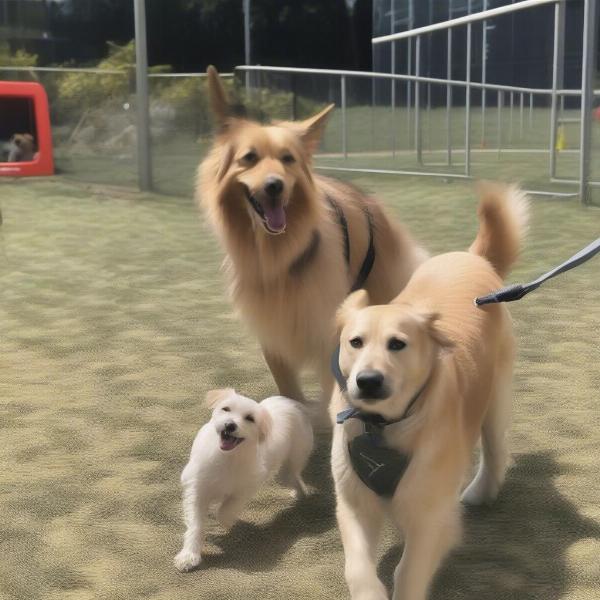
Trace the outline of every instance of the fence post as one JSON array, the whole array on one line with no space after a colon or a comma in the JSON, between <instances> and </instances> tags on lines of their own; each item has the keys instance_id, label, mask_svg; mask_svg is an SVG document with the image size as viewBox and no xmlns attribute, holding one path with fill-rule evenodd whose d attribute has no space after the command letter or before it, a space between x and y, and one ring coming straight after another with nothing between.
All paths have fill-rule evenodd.
<instances>
[{"instance_id":1,"label":"fence post","mask_svg":"<svg viewBox=\"0 0 600 600\"><path fill-rule=\"evenodd\" d=\"M147 191L152 189L152 176L150 148L150 126L148 88L148 74L146 28L145 0L134 0L135 34L136 68L136 110L137 128L136 126L138 183L140 190Z\"/></svg>"},{"instance_id":2,"label":"fence post","mask_svg":"<svg viewBox=\"0 0 600 600\"><path fill-rule=\"evenodd\" d=\"M593 88L596 53L596 0L585 0L584 11L583 45L582 83L581 106L581 130L580 134L581 144L579 178L579 190L581 203L586 205L589 201L589 184L591 141L591 123L593 100Z\"/></svg>"},{"instance_id":3,"label":"fence post","mask_svg":"<svg viewBox=\"0 0 600 600\"><path fill-rule=\"evenodd\" d=\"M346 95L346 78L343 74L340 81L341 85L341 98L342 120L342 150L345 161L347 158L347 134Z\"/></svg>"},{"instance_id":4,"label":"fence post","mask_svg":"<svg viewBox=\"0 0 600 600\"><path fill-rule=\"evenodd\" d=\"M497 127L498 149L498 157L500 154L502 142L502 115L503 95L503 91L498 90L497 95Z\"/></svg>"},{"instance_id":5,"label":"fence post","mask_svg":"<svg viewBox=\"0 0 600 600\"><path fill-rule=\"evenodd\" d=\"M415 82L415 145L417 162L422 165L422 147L421 124L420 97L420 83L418 79ZM415 52L415 77L420 77L421 40L420 35L416 37Z\"/></svg>"},{"instance_id":6,"label":"fence post","mask_svg":"<svg viewBox=\"0 0 600 600\"><path fill-rule=\"evenodd\" d=\"M533 93L529 92L529 130L531 131L533 127Z\"/></svg>"},{"instance_id":7,"label":"fence post","mask_svg":"<svg viewBox=\"0 0 600 600\"><path fill-rule=\"evenodd\" d=\"M512 144L513 138L513 122L514 100L514 93L512 90L510 93L510 100L509 123L509 135L508 137L509 141L509 145Z\"/></svg>"},{"instance_id":8,"label":"fence post","mask_svg":"<svg viewBox=\"0 0 600 600\"><path fill-rule=\"evenodd\" d=\"M522 91L520 94L520 133L519 138L522 140L524 133L524 95Z\"/></svg>"},{"instance_id":9,"label":"fence post","mask_svg":"<svg viewBox=\"0 0 600 600\"><path fill-rule=\"evenodd\" d=\"M487 22L485 19L482 23L482 59L481 82L485 85L487 81ZM487 91L484 86L481 91L481 148L485 147L486 121L485 122L486 114L486 101ZM487 0L483 0L483 5L482 10L484 11L488 9Z\"/></svg>"},{"instance_id":10,"label":"fence post","mask_svg":"<svg viewBox=\"0 0 600 600\"><path fill-rule=\"evenodd\" d=\"M452 91L452 86L447 83L446 90L446 118L447 140L447 162L450 167L452 164L452 151L451 128ZM447 32L447 79L452 80L452 29L450 28Z\"/></svg>"},{"instance_id":11,"label":"fence post","mask_svg":"<svg viewBox=\"0 0 600 600\"><path fill-rule=\"evenodd\" d=\"M391 122L392 144L392 158L395 158L396 154L396 125L395 121L396 95L396 80L392 77L390 90L391 94L390 102L391 104ZM391 73L396 74L395 59L396 55L395 48L395 41L390 44L392 48L391 55Z\"/></svg>"},{"instance_id":12,"label":"fence post","mask_svg":"<svg viewBox=\"0 0 600 600\"><path fill-rule=\"evenodd\" d=\"M552 78L552 84L550 136L550 160L549 169L551 178L555 178L556 170L557 115L558 99L557 90L563 87L564 73L564 47L565 25L565 5L564 0L561 0L555 4L554 23L553 65Z\"/></svg>"},{"instance_id":13,"label":"fence post","mask_svg":"<svg viewBox=\"0 0 600 600\"><path fill-rule=\"evenodd\" d=\"M292 103L292 120L298 120L297 107L297 77L295 73L291 73L291 81Z\"/></svg>"},{"instance_id":14,"label":"fence post","mask_svg":"<svg viewBox=\"0 0 600 600\"><path fill-rule=\"evenodd\" d=\"M470 146L471 142L470 138L471 126L471 89L470 85L471 77L471 53L472 31L472 27L471 23L467 23L467 41L466 64L466 73L465 78L466 82L465 91L465 175L469 176L471 172L470 155Z\"/></svg>"}]
</instances>

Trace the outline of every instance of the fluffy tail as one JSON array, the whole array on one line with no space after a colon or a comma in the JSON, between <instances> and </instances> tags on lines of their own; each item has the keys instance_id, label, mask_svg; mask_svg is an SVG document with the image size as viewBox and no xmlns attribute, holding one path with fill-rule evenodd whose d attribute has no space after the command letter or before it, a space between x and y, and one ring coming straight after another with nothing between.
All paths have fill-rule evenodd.
<instances>
[{"instance_id":1,"label":"fluffy tail","mask_svg":"<svg viewBox=\"0 0 600 600\"><path fill-rule=\"evenodd\" d=\"M491 263L498 274L504 279L519 255L523 238L527 230L529 211L529 202L526 194L515 185L506 185L487 182L479 184L478 189L480 200L478 208L478 215L480 224L478 234L468 251L485 258Z\"/></svg>"}]
</instances>

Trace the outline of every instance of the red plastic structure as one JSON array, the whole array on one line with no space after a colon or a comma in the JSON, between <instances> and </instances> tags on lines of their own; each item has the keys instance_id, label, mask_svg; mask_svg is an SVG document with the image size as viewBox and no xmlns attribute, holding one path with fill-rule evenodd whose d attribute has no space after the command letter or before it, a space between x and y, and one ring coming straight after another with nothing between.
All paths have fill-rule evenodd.
<instances>
[{"instance_id":1,"label":"red plastic structure","mask_svg":"<svg viewBox=\"0 0 600 600\"><path fill-rule=\"evenodd\" d=\"M0 137L8 140L12 135L28 133L33 136L37 150L32 161L20 162L0 162L0 176L45 176L54 174L54 166L48 101L45 89L39 83L27 82L0 81Z\"/></svg>"}]
</instances>

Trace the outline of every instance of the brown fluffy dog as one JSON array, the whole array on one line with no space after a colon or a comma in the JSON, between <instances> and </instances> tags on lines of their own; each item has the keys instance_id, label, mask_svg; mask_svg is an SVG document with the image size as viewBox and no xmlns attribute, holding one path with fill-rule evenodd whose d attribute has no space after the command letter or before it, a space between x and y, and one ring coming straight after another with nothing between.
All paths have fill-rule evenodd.
<instances>
[{"instance_id":1,"label":"brown fluffy dog","mask_svg":"<svg viewBox=\"0 0 600 600\"><path fill-rule=\"evenodd\" d=\"M460 537L459 495L475 444L481 435L482 449L478 473L462 495L463 502L478 504L494 500L504 479L508 456L505 434L509 423L514 342L511 319L505 303L477 308L472 299L498 288L518 254L527 214L525 196L517 189L489 185L484 188L479 210L480 230L469 252L454 252L433 257L420 265L403 291L390 305L368 306L368 295L363 289L351 295L340 308L340 369L347 381L347 392L343 397L337 389L330 410L338 412L349 404L367 413L375 413L392 422L381 429L385 445L410 457L408 466L391 497L380 497L359 479L350 462L348 442L362 432L361 422L354 417L335 427L332 454L332 465L337 497L337 515L346 557L346 579L353 599L385 600L389 596L377 576L376 545L384 515L388 513L404 535L404 552L394 574L394 600L424 600L431 580L444 556ZM368 463L368 481L385 465L380 460Z\"/></svg>"},{"instance_id":2,"label":"brown fluffy dog","mask_svg":"<svg viewBox=\"0 0 600 600\"><path fill-rule=\"evenodd\" d=\"M333 382L329 370L329 358L334 345L334 315L356 277L368 248L369 228L365 210L370 213L373 223L376 258L365 287L375 302L388 302L401 290L424 255L403 228L385 214L380 204L349 185L313 174L311 158L319 143L331 105L309 119L299 122L281 122L265 126L251 121L232 117L226 95L215 69L210 66L207 72L211 105L220 127L211 151L199 168L197 197L226 250L232 297L242 316L258 336L266 360L281 394L303 401L298 379L299 369L311 362L319 369L324 398L329 401ZM349 232L349 266L345 259L345 242L338 215L328 198L343 212Z\"/></svg>"},{"instance_id":3,"label":"brown fluffy dog","mask_svg":"<svg viewBox=\"0 0 600 600\"><path fill-rule=\"evenodd\" d=\"M10 147L9 151L8 162L28 162L34 160L35 145L33 135L27 133L23 134L14 134L9 141Z\"/></svg>"}]
</instances>

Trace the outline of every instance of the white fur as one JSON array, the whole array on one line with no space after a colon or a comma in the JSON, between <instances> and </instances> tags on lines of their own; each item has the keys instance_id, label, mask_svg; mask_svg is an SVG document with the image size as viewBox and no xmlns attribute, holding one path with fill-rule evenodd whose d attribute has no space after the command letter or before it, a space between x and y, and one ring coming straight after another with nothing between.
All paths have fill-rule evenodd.
<instances>
[{"instance_id":1,"label":"white fur","mask_svg":"<svg viewBox=\"0 0 600 600\"><path fill-rule=\"evenodd\" d=\"M231 527L246 504L263 484L279 473L297 496L305 495L307 489L301 475L313 448L313 432L308 418L302 406L296 401L280 396L270 397L259 403L238 394L233 390L223 390L207 401L215 404L211 420L200 429L193 443L190 458L181 475L183 490L183 507L186 526L183 547L173 561L179 571L189 571L200 564L208 511L215 505L217 518L225 528ZM230 420L237 426L235 435L245 440L231 450L221 450L221 432ZM247 421L247 416L252 416L254 422Z\"/></svg>"}]
</instances>

